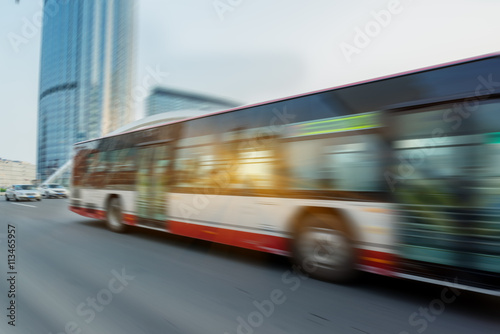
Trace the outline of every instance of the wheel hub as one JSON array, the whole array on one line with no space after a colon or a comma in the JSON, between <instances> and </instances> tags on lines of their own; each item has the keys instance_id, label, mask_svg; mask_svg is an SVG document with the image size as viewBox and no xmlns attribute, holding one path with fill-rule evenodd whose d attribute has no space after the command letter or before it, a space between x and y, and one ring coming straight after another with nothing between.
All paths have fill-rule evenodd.
<instances>
[{"instance_id":1,"label":"wheel hub","mask_svg":"<svg viewBox=\"0 0 500 334\"><path fill-rule=\"evenodd\" d=\"M333 268L338 267L344 264L349 255L349 246L348 241L342 233L334 230L322 228L309 228L306 232L303 237L301 244L303 254L318 267Z\"/></svg>"},{"instance_id":2,"label":"wheel hub","mask_svg":"<svg viewBox=\"0 0 500 334\"><path fill-rule=\"evenodd\" d=\"M110 224L116 227L119 227L121 224L121 210L119 204L116 203L116 201L113 201L110 206L110 215L109 220Z\"/></svg>"}]
</instances>

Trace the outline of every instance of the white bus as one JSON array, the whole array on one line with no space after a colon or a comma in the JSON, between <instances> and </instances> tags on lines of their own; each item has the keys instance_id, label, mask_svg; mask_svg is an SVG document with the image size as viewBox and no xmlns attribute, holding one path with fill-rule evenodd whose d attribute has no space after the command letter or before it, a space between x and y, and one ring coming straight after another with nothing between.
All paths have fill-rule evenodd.
<instances>
[{"instance_id":1,"label":"white bus","mask_svg":"<svg viewBox=\"0 0 500 334\"><path fill-rule=\"evenodd\" d=\"M498 295L500 278L500 113L500 55L494 54L435 67L269 102L252 105L76 144L72 182L70 210L85 216L105 220L112 231L123 232L132 225L214 242L292 257L299 267L311 276L332 281L347 281L358 270L443 284L448 284Z\"/></svg>"}]
</instances>

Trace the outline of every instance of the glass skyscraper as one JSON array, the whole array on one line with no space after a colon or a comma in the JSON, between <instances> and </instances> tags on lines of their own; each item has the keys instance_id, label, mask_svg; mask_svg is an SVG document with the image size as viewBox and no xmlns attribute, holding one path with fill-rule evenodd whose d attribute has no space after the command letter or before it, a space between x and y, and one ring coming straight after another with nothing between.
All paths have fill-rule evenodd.
<instances>
[{"instance_id":1,"label":"glass skyscraper","mask_svg":"<svg viewBox=\"0 0 500 334\"><path fill-rule=\"evenodd\" d=\"M134 112L131 94L134 77L135 17L134 12L135 0L45 0L41 54L38 130L38 160L37 169L38 177L44 180L71 158L72 143L101 136L132 121Z\"/></svg>"},{"instance_id":2,"label":"glass skyscraper","mask_svg":"<svg viewBox=\"0 0 500 334\"><path fill-rule=\"evenodd\" d=\"M190 92L177 90L168 88L156 87L149 96L146 101L146 116L149 116L166 112L173 111L190 109L211 112L237 107L242 104L224 99L199 94Z\"/></svg>"}]
</instances>

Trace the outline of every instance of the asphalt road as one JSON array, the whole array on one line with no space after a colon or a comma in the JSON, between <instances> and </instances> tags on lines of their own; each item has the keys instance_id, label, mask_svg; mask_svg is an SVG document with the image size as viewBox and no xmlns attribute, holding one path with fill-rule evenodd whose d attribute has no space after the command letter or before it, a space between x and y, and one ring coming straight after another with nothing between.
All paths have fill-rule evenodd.
<instances>
[{"instance_id":1,"label":"asphalt road","mask_svg":"<svg viewBox=\"0 0 500 334\"><path fill-rule=\"evenodd\" d=\"M0 333L44 334L49 333L94 333L101 334L182 333L189 334L230 333L354 333L398 333L467 333L500 334L500 299L469 292L451 290L432 285L364 274L352 285L337 285L297 276L286 258L173 236L166 233L137 229L128 234L116 234L107 230L101 222L76 215L67 209L68 199L58 199L18 203L8 202L0 195L0 304L1 310ZM9 275L7 241L9 225L15 226L16 275ZM9 304L15 300L15 327L8 324ZM7 295L15 289L15 299Z\"/></svg>"}]
</instances>

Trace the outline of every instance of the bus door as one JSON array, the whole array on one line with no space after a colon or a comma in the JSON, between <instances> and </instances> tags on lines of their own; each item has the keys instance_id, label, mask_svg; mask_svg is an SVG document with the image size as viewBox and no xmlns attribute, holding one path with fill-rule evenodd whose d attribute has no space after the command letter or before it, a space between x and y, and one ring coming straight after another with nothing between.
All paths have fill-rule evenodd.
<instances>
[{"instance_id":1,"label":"bus door","mask_svg":"<svg viewBox=\"0 0 500 334\"><path fill-rule=\"evenodd\" d=\"M169 179L169 170L171 163L171 143L163 143L161 144L143 146L138 148L138 153L136 195L137 193L136 201L137 223L140 225L163 229L167 229L167 218L168 212L167 199Z\"/></svg>"},{"instance_id":2,"label":"bus door","mask_svg":"<svg viewBox=\"0 0 500 334\"><path fill-rule=\"evenodd\" d=\"M465 187L463 171L471 167L474 149L477 149L475 139L469 135L465 125L460 131L456 131L443 121L443 116L449 108L449 104L441 107L415 108L410 110L396 111L391 114L391 129L394 135L392 144L393 152L393 159L388 181L395 199L399 206L399 215L397 219L397 230L398 250L401 257L412 266L422 265L437 268L460 266L459 246L462 242L457 219L464 219L459 210L463 203L460 201L469 201L470 195L464 192L473 190L468 187L458 188L461 182Z\"/></svg>"},{"instance_id":3,"label":"bus door","mask_svg":"<svg viewBox=\"0 0 500 334\"><path fill-rule=\"evenodd\" d=\"M401 213L398 218L397 236L399 241L398 250L408 269L426 268L433 274L441 275L449 269L500 273L500 226L498 222L498 184L498 167L490 164L498 161L495 156L497 139L492 133L500 127L498 119L498 104L488 101L480 104L473 113L464 114L467 118L458 119L463 114L457 113L457 104L443 104L430 107L419 107L391 112L390 117L392 136L393 159L390 172L386 177Z\"/></svg>"}]
</instances>

